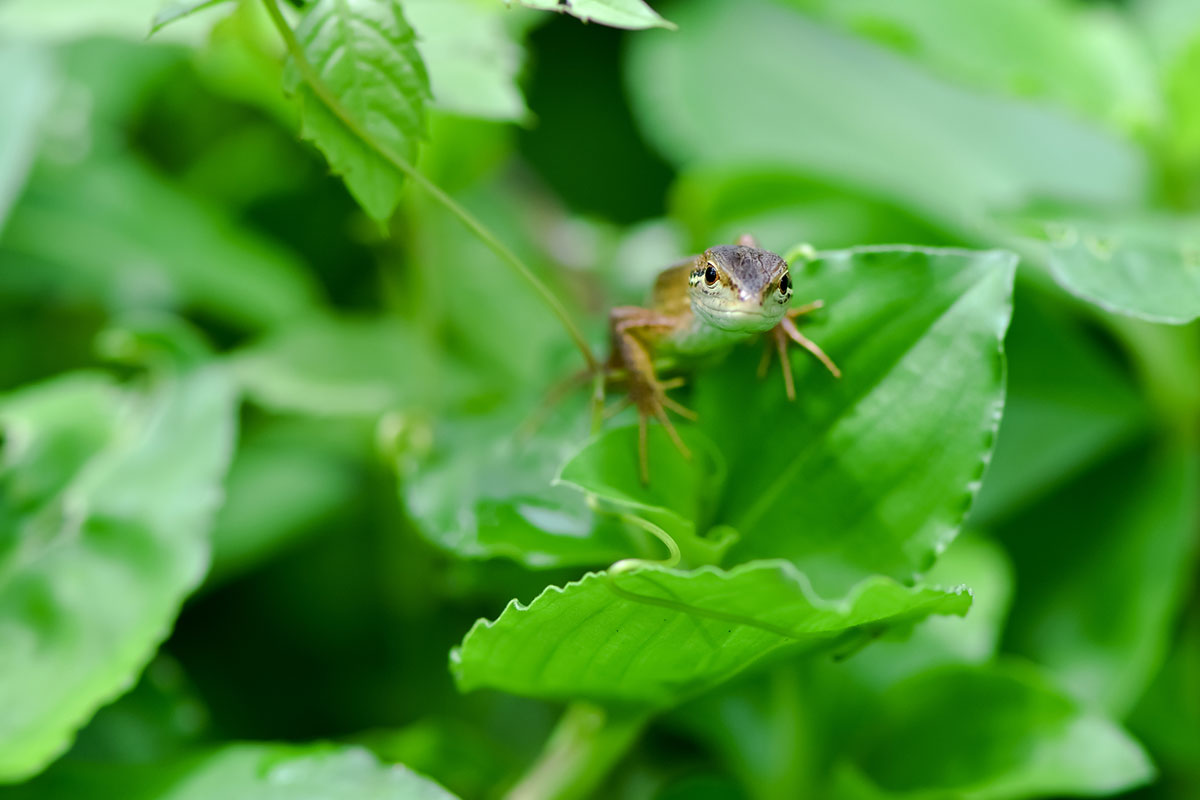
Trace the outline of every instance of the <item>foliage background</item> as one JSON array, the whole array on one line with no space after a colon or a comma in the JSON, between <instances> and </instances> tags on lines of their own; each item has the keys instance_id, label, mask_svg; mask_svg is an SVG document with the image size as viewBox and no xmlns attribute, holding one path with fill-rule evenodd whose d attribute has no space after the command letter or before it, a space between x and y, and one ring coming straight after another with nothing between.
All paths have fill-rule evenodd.
<instances>
[{"instance_id":1,"label":"foliage background","mask_svg":"<svg viewBox=\"0 0 1200 800\"><path fill-rule=\"evenodd\" d=\"M639 299L657 268L713 243L750 231L781 253L801 241L824 251L887 243L1011 251L1019 255L1002 367L995 345L1008 323L1006 256L828 253L797 279L798 291L829 301L811 335L847 359L843 386L796 361L803 398L787 407L770 378L760 389L751 376L757 351L703 370L687 395L702 423L693 430L701 467L675 463L663 441L652 454L672 492L648 497L630 483L628 428L615 427L587 447L583 406L569 406L519 456L502 448L551 385L578 365L565 333L533 290L430 195L405 180L322 111L261 5L248 0L206 6L145 38L159 2L0 1L0 797L438 796L421 778L379 764L403 763L462 797L501 796L538 758L567 699L610 702L606 726L588 735L593 706L571 704L563 749L579 756L582 791L599 797L1190 797L1200 794L1200 595L1197 544L1196 414L1200 411L1200 9L1185 0L1098 2L664 2L658 10L678 31L634 1L594 6L626 9L627 31L489 0L402 0L416 42L371 15L390 3L324 3L288 11L304 44L319 48L318 14L349 8L383 33L384 92L357 96L362 109L386 109L376 133L473 213L561 296L598 351L603 343L604 309ZM654 542L591 512L568 486L548 491L557 467L570 459L562 478L618 508L638 510L680 539L691 565L754 563L740 572L657 579L698 605L746 580L717 611L745 600L746 615L795 603L858 621L963 611L929 586L966 584L975 600L966 617L934 617L918 625L858 629L880 641L839 638L833 651L785 649L745 676L676 694L684 665L659 653L615 683L603 671L580 677L609 638L573 625L524 622L511 599L526 602L623 557L658 558ZM490 629L524 650L577 635L579 661L532 681L490 649ZM874 427L825 429L857 391L881 382ZM792 477L776 504L751 501L781 470ZM909 581L945 552L912 595L878 573ZM1006 393L996 446L981 440ZM902 386L890 368L907 363L913 380ZM734 543L706 528L733 522ZM990 461L984 481L961 465Z\"/></svg>"}]
</instances>

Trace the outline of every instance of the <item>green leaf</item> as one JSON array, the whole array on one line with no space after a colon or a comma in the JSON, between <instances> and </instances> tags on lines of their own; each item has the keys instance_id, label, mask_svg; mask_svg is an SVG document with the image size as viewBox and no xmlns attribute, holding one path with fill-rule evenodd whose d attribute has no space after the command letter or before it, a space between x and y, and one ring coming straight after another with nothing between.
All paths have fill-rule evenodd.
<instances>
[{"instance_id":1,"label":"green leaf","mask_svg":"<svg viewBox=\"0 0 1200 800\"><path fill-rule=\"evenodd\" d=\"M732 477L716 509L715 520L738 529L743 538L729 555L736 560L782 557L794 561L822 593L839 594L868 574L883 573L905 581L927 568L955 535L978 487L992 448L1003 405L1005 368L1001 344L1008 323L1015 258L1006 252L865 248L826 253L817 261L793 268L797 304L822 298L826 307L803 324L804 334L822 346L840 366L844 377L836 379L799 347L791 355L798 396L794 404L786 401L777 364L764 383L754 377L759 348L735 350L718 368L697 374L694 401L701 429L718 445Z\"/></svg>"},{"instance_id":2,"label":"green leaf","mask_svg":"<svg viewBox=\"0 0 1200 800\"><path fill-rule=\"evenodd\" d=\"M1182 444L1139 446L1107 462L1009 522L997 532L1013 554L1021 580L1006 646L1046 664L1073 694L1119 717L1126 714L1154 676L1165 654L1176 617L1184 603L1196 551L1197 509L1200 505L1200 467L1196 454Z\"/></svg>"},{"instance_id":3,"label":"green leaf","mask_svg":"<svg viewBox=\"0 0 1200 800\"><path fill-rule=\"evenodd\" d=\"M41 119L55 90L53 66L49 54L32 46L8 42L0 45L0 234L4 229L9 210L23 188L37 151Z\"/></svg>"},{"instance_id":4,"label":"green leaf","mask_svg":"<svg viewBox=\"0 0 1200 800\"><path fill-rule=\"evenodd\" d=\"M275 411L324 415L377 415L391 409L434 404L441 399L459 394L471 383L468 377L440 361L431 341L398 318L312 315L297 320L232 355L232 367L247 394L258 403Z\"/></svg>"},{"instance_id":5,"label":"green leaf","mask_svg":"<svg viewBox=\"0 0 1200 800\"><path fill-rule=\"evenodd\" d=\"M1024 242L1047 264L1058 283L1072 293L1105 309L1155 322L1178 324L1188 322L1200 316L1200 225L1188 219L1122 217L1103 221L1069 218L1043 222L1044 239L1028 239Z\"/></svg>"},{"instance_id":6,"label":"green leaf","mask_svg":"<svg viewBox=\"0 0 1200 800\"><path fill-rule=\"evenodd\" d=\"M694 0L676 12L687 36L646 35L631 40L627 74L633 109L644 133L673 163L686 166L752 164L785 166L898 204L952 230L969 233L989 212L1018 208L1038 199L1092 205L1132 205L1146 195L1147 171L1143 156L1130 144L1045 106L977 94L945 82L892 52L824 26L766 0L747 0L734 4L712 0Z\"/></svg>"},{"instance_id":7,"label":"green leaf","mask_svg":"<svg viewBox=\"0 0 1200 800\"><path fill-rule=\"evenodd\" d=\"M491 0L405 0L404 10L414 29L420 33L417 47L429 73L434 107L443 111L494 120L515 121L526 119L529 113L516 81L523 59L523 49L508 33L501 17L505 10Z\"/></svg>"},{"instance_id":8,"label":"green leaf","mask_svg":"<svg viewBox=\"0 0 1200 800\"><path fill-rule=\"evenodd\" d=\"M513 600L496 621L479 620L450 659L460 689L488 687L528 696L638 702L663 707L725 680L769 656L832 645L842 637L869 635L872 630L937 614L964 614L971 603L966 589L906 588L885 577L868 578L838 600L817 596L806 577L785 561L747 563L728 572L709 567L689 572L648 565L614 573L590 573L562 588L551 586L526 607Z\"/></svg>"},{"instance_id":9,"label":"green leaf","mask_svg":"<svg viewBox=\"0 0 1200 800\"><path fill-rule=\"evenodd\" d=\"M644 29L658 27L674 29L676 26L659 15L642 0L517 0L521 5L529 8L567 13L586 22L593 22L618 28L635 29Z\"/></svg>"},{"instance_id":10,"label":"green leaf","mask_svg":"<svg viewBox=\"0 0 1200 800\"><path fill-rule=\"evenodd\" d=\"M37 170L0 240L0 262L13 265L0 279L2 289L42 297L48 292L66 300L85 299L103 304L113 311L133 309L198 310L247 329L268 328L297 317L315 305L316 290L309 275L294 257L273 243L237 226L219 210L183 193L132 157L83 162L73 167L46 166Z\"/></svg>"},{"instance_id":11,"label":"green leaf","mask_svg":"<svg viewBox=\"0 0 1200 800\"><path fill-rule=\"evenodd\" d=\"M390 217L400 199L402 175L378 148L412 165L416 159L419 140L425 136L429 81L411 29L397 0L319 0L305 9L296 33L307 59L340 108L335 112L312 89L291 60L284 77L288 91L300 93L302 136L311 141L324 153L334 171L343 177L350 192L371 217L382 222Z\"/></svg>"},{"instance_id":12,"label":"green leaf","mask_svg":"<svg viewBox=\"0 0 1200 800\"><path fill-rule=\"evenodd\" d=\"M75 730L103 703L126 689L166 635L184 597L198 584L208 566L208 533L232 447L235 423L235 397L224 371L201 366L176 376L163 376L151 397L115 396L113 386L94 378L67 377L0 399L0 418L6 431L5 462L0 473L0 507L11 533L0 556L0 705L0 781L30 776L65 748Z\"/></svg>"},{"instance_id":13,"label":"green leaf","mask_svg":"<svg viewBox=\"0 0 1200 800\"><path fill-rule=\"evenodd\" d=\"M857 769L844 767L839 773L838 798L905 798L931 800L954 797L964 800L1002 800L1045 796L1108 795L1148 782L1155 773L1144 751L1126 732L1105 717L1086 711L1058 691L1034 667L1004 662L980 667L952 667L928 672L896 686L884 698L880 714L867 725L855 758Z\"/></svg>"},{"instance_id":14,"label":"green leaf","mask_svg":"<svg viewBox=\"0 0 1200 800\"><path fill-rule=\"evenodd\" d=\"M98 800L118 797L130 800L341 800L352 797L367 800L454 800L454 796L435 783L399 765L383 765L362 748L326 745L237 744L199 755L158 763L131 765L62 764L32 783L4 791L5 800L37 800L69 797L75 800Z\"/></svg>"},{"instance_id":15,"label":"green leaf","mask_svg":"<svg viewBox=\"0 0 1200 800\"><path fill-rule=\"evenodd\" d=\"M170 0L155 15L151 25L151 33L154 33L170 23L199 11L219 5L231 0Z\"/></svg>"}]
</instances>

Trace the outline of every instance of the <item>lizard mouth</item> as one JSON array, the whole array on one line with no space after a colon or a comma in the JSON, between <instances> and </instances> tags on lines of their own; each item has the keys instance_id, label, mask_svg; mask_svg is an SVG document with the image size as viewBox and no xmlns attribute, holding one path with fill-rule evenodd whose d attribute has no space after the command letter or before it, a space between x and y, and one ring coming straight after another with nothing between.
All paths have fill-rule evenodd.
<instances>
[{"instance_id":1,"label":"lizard mouth","mask_svg":"<svg viewBox=\"0 0 1200 800\"><path fill-rule=\"evenodd\" d=\"M772 329L780 320L783 313L771 313L760 306L739 307L710 304L702 301L697 304L697 309L709 324L722 330L742 332L762 332Z\"/></svg>"}]
</instances>

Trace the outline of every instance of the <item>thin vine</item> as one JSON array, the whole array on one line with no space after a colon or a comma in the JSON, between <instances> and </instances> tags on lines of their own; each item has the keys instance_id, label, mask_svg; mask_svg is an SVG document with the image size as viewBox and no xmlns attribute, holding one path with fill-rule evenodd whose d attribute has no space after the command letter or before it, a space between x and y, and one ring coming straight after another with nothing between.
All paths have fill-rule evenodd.
<instances>
[{"instance_id":1,"label":"thin vine","mask_svg":"<svg viewBox=\"0 0 1200 800\"><path fill-rule=\"evenodd\" d=\"M586 361L589 371L597 373L601 370L584 336L559 299L533 272L524 262L477 219L439 187L360 125L326 86L305 54L303 48L280 10L277 0L263 0L264 5L280 35L301 76L320 101L356 136L381 157L421 187L451 212L475 235L504 261L539 294L564 327Z\"/></svg>"}]
</instances>

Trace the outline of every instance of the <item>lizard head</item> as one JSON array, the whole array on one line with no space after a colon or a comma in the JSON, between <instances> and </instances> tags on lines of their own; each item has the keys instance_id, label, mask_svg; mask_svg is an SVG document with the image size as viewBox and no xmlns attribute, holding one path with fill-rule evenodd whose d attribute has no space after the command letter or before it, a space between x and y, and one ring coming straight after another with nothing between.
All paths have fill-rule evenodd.
<instances>
[{"instance_id":1,"label":"lizard head","mask_svg":"<svg viewBox=\"0 0 1200 800\"><path fill-rule=\"evenodd\" d=\"M689 277L689 296L694 312L712 326L727 331L752 333L767 331L780 322L789 306L792 294L792 286L787 263L775 253L754 247L737 245L722 245L709 248L694 261Z\"/></svg>"}]
</instances>

